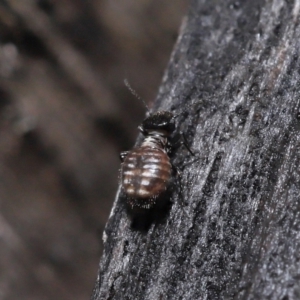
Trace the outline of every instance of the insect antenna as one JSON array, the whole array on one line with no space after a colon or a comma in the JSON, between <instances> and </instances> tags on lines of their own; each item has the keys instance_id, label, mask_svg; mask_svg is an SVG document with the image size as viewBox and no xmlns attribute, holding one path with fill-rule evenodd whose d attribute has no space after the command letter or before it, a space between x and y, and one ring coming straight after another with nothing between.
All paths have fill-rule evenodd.
<instances>
[{"instance_id":1,"label":"insect antenna","mask_svg":"<svg viewBox=\"0 0 300 300\"><path fill-rule=\"evenodd\" d=\"M150 114L150 110L146 103L137 93L130 85L127 79L124 79L124 83L125 85L132 94L134 96L139 100L143 102L144 106L145 106L148 113Z\"/></svg>"}]
</instances>

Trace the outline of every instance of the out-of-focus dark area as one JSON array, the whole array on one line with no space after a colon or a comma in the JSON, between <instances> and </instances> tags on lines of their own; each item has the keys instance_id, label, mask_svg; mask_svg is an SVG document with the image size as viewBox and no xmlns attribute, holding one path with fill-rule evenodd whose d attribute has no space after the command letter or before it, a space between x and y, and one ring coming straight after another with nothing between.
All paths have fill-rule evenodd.
<instances>
[{"instance_id":1,"label":"out-of-focus dark area","mask_svg":"<svg viewBox=\"0 0 300 300\"><path fill-rule=\"evenodd\" d=\"M185 13L187 4L184 0L135 1L131 0L5 0L0 2L0 218L0 299L73 299L89 299L95 280L102 249L102 234L116 191L118 182L119 152L131 148L137 134L136 127L144 117L145 109L140 101L130 94L123 82L125 77L150 106L155 96L177 35L181 20Z\"/></svg>"}]
</instances>

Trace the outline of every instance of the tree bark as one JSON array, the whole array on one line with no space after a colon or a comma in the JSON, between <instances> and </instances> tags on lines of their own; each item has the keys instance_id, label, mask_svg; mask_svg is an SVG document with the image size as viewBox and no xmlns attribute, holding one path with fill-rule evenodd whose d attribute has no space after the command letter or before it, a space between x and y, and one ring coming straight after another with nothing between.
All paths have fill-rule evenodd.
<instances>
[{"instance_id":1,"label":"tree bark","mask_svg":"<svg viewBox=\"0 0 300 300\"><path fill-rule=\"evenodd\" d=\"M191 157L184 147L178 148L172 163L181 170L184 208L179 203L180 194L175 184L171 195L172 206L162 222L154 222L146 232L134 228L118 194L104 233L104 251L92 299L300 299L300 203L299 138L300 122L299 103L300 64L298 52L300 48L300 1L261 0L231 1L194 0L184 21L153 110L169 110L177 114L183 112L177 119L179 129L186 133L191 147L196 153L196 160Z\"/></svg>"}]
</instances>

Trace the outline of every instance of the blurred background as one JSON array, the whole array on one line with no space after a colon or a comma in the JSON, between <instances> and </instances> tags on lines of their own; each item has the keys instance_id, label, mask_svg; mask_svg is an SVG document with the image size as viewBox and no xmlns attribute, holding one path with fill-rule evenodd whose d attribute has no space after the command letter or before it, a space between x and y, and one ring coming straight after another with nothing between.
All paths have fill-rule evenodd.
<instances>
[{"instance_id":1,"label":"blurred background","mask_svg":"<svg viewBox=\"0 0 300 300\"><path fill-rule=\"evenodd\" d=\"M69 299L89 299L95 282L102 249L102 233L116 193L118 181L119 152L131 148L137 135L137 127L144 117L145 109L140 101L130 94L122 81L127 78L136 91L150 106L156 94L176 39L181 21L187 10L187 0L1 0L0 5L0 255L0 299Z\"/></svg>"}]
</instances>

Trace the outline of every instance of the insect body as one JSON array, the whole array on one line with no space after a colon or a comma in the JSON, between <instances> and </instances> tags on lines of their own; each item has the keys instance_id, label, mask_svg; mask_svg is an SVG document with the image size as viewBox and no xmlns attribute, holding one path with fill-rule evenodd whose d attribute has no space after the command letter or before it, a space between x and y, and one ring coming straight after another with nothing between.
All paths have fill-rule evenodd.
<instances>
[{"instance_id":1,"label":"insect body","mask_svg":"<svg viewBox=\"0 0 300 300\"><path fill-rule=\"evenodd\" d=\"M127 202L131 209L150 209L155 206L158 200L166 191L172 178L172 166L169 155L171 150L171 144L169 140L170 136L175 129L174 116L171 112L165 111L160 111L150 115L145 119L139 129L144 136L144 140L142 141L141 145L130 151L121 153L121 158L123 161L121 171L121 178L122 192L125 196Z\"/></svg>"}]
</instances>

